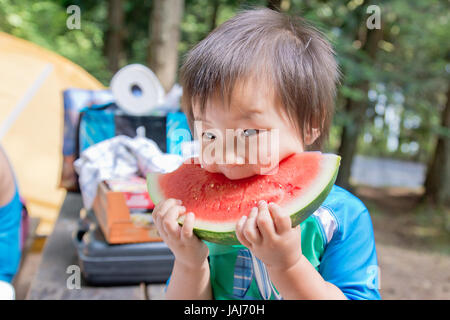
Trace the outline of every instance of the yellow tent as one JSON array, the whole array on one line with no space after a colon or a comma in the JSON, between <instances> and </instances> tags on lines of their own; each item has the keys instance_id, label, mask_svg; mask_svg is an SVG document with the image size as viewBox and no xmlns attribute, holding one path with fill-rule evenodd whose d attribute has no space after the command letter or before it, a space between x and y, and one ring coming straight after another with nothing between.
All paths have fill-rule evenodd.
<instances>
[{"instance_id":1,"label":"yellow tent","mask_svg":"<svg viewBox=\"0 0 450 320\"><path fill-rule=\"evenodd\" d=\"M22 196L26 199L31 216L41 217L41 223L38 229L38 233L45 234L49 233L57 216L65 195L65 190L58 188L62 159L63 117L63 106L62 91L68 88L103 89L102 84L79 66L58 55L29 42L4 33L0 32L0 125L7 119L29 89L42 74L48 64L52 65L51 72L21 113L0 142L6 151L15 170Z\"/></svg>"}]
</instances>

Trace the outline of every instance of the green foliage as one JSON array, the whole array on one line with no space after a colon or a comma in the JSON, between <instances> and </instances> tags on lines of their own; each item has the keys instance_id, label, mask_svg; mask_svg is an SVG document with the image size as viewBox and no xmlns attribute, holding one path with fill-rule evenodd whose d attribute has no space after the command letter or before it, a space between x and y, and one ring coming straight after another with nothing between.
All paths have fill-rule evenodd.
<instances>
[{"instance_id":1,"label":"green foliage","mask_svg":"<svg viewBox=\"0 0 450 320\"><path fill-rule=\"evenodd\" d=\"M106 68L106 63L102 53L103 43L103 31L102 26L106 13L106 9L105 5L101 5L95 6L86 10L81 6L82 21L81 22L81 30L69 30L66 25L66 20L68 16L66 8L61 2L55 1L2 0L0 0L0 30L21 38L31 41L43 47L60 54L83 67L101 81L106 84L108 83L111 75Z\"/></svg>"},{"instance_id":2,"label":"green foliage","mask_svg":"<svg viewBox=\"0 0 450 320\"><path fill-rule=\"evenodd\" d=\"M312 0L289 0L289 14L302 16L309 20L328 37L334 46L342 75L336 105L336 113L326 149L336 151L340 143L339 139L343 125L351 125L355 116L343 110L347 99L367 103L364 129L358 141L358 152L369 155L396 157L427 162L434 149L435 141L439 135L449 136L449 129L441 127L439 115L445 103L445 93L449 84L450 62L450 44L448 37L450 14L448 1L436 0L397 0L387 1L341 0L330 1ZM81 1L55 0L34 1L24 0L0 0L0 30L31 41L60 54L80 65L108 86L111 76L105 57L105 38L109 26L107 20L108 0L85 0ZM185 10L181 26L181 37L179 45L180 65L187 51L206 36L212 29L234 15L239 10L268 4L266 0L185 0ZM152 1L124 1L125 21L124 31L125 64L134 63L146 64L148 52ZM376 4L381 8L382 38L374 52L365 52L359 39L367 33L366 20L369 15L366 10L369 4ZM81 7L82 20L81 30L69 30L66 26L66 7L74 3ZM358 85L365 81L369 83L369 95ZM218 11L214 17L215 5Z\"/></svg>"},{"instance_id":3,"label":"green foliage","mask_svg":"<svg viewBox=\"0 0 450 320\"><path fill-rule=\"evenodd\" d=\"M380 44L375 68L381 71L379 75L372 80L373 88L379 96L383 94L384 105L396 109L398 113L399 126L398 133L398 148L391 150L383 145L392 130L386 124L386 110L377 115L383 118L384 124L383 128L377 128L373 118L367 117L366 133L370 133L374 139L369 143L360 142L360 151L373 155L375 151L380 155L412 159L427 162L434 149L435 142L438 134L445 134L446 130L440 127L440 112L445 103L445 96L449 81L449 67L450 47L448 39L449 22L450 18L448 2L442 1L419 1L411 2L398 0L383 4L383 13L386 18L384 28L386 47ZM374 105L380 102L376 98ZM418 147L410 148L411 144Z\"/></svg>"}]
</instances>

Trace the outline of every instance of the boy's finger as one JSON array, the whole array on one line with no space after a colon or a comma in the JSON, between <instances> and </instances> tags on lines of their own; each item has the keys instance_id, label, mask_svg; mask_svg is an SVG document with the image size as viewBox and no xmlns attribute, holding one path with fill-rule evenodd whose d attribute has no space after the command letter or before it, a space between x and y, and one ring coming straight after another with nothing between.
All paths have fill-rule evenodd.
<instances>
[{"instance_id":1,"label":"boy's finger","mask_svg":"<svg viewBox=\"0 0 450 320\"><path fill-rule=\"evenodd\" d=\"M259 244L262 239L262 238L256 224L256 217L258 213L258 208L254 207L252 210L243 227L243 233L245 237L250 243L255 244Z\"/></svg>"},{"instance_id":2,"label":"boy's finger","mask_svg":"<svg viewBox=\"0 0 450 320\"><path fill-rule=\"evenodd\" d=\"M181 200L178 200L171 198L169 199L168 199L159 204L161 206L157 208L155 208L155 211L157 211L159 216L161 217L165 216L165 215L171 207L178 205L181 205Z\"/></svg>"},{"instance_id":3,"label":"boy's finger","mask_svg":"<svg viewBox=\"0 0 450 320\"><path fill-rule=\"evenodd\" d=\"M166 201L160 201L162 202L158 202L155 206L153 210L154 213L159 212L161 207L164 203Z\"/></svg>"},{"instance_id":4,"label":"boy's finger","mask_svg":"<svg viewBox=\"0 0 450 320\"><path fill-rule=\"evenodd\" d=\"M257 224L259 231L260 231L263 238L273 237L274 233L275 235L275 230L274 223L270 214L267 203L264 201L260 201L258 204L258 215L256 219Z\"/></svg>"},{"instance_id":5,"label":"boy's finger","mask_svg":"<svg viewBox=\"0 0 450 320\"><path fill-rule=\"evenodd\" d=\"M181 240L184 241L182 242L191 240L193 236L193 230L195 219L194 213L190 212L185 217L183 225L181 229Z\"/></svg>"},{"instance_id":6,"label":"boy's finger","mask_svg":"<svg viewBox=\"0 0 450 320\"><path fill-rule=\"evenodd\" d=\"M167 235L164 229L161 224L160 220L158 219L159 220L154 219L154 222L156 226L158 232L163 240L167 238Z\"/></svg>"},{"instance_id":7,"label":"boy's finger","mask_svg":"<svg viewBox=\"0 0 450 320\"><path fill-rule=\"evenodd\" d=\"M160 216L156 213L158 212L153 211L153 217L154 223L158 231L158 232L163 240L167 239L167 234L162 225L161 220L162 220Z\"/></svg>"},{"instance_id":8,"label":"boy's finger","mask_svg":"<svg viewBox=\"0 0 450 320\"><path fill-rule=\"evenodd\" d=\"M275 227L276 232L279 234L285 233L291 229L291 220L289 216L284 215L280 206L274 203L270 203L268 207L273 219Z\"/></svg>"},{"instance_id":9,"label":"boy's finger","mask_svg":"<svg viewBox=\"0 0 450 320\"><path fill-rule=\"evenodd\" d=\"M152 213L152 217L155 225L162 237L164 238L165 234L165 232L163 229L161 222L161 216L159 208L158 209L155 205L155 208Z\"/></svg>"},{"instance_id":10,"label":"boy's finger","mask_svg":"<svg viewBox=\"0 0 450 320\"><path fill-rule=\"evenodd\" d=\"M252 247L251 246L250 242L247 240L243 234L243 228L247 219L247 216L243 216L238 222L236 226L236 235L238 239L239 242L243 245L248 248Z\"/></svg>"},{"instance_id":11,"label":"boy's finger","mask_svg":"<svg viewBox=\"0 0 450 320\"><path fill-rule=\"evenodd\" d=\"M162 224L161 222L169 209L177 204L177 200L173 199L168 199L164 201L159 203L154 209L152 215L155 222L155 224L158 228L158 226L162 228Z\"/></svg>"},{"instance_id":12,"label":"boy's finger","mask_svg":"<svg viewBox=\"0 0 450 320\"><path fill-rule=\"evenodd\" d=\"M163 227L168 234L173 237L179 237L180 227L177 221L177 219L180 214L185 212L185 207L179 206L172 206L168 211L164 217L162 221L162 223Z\"/></svg>"}]
</instances>

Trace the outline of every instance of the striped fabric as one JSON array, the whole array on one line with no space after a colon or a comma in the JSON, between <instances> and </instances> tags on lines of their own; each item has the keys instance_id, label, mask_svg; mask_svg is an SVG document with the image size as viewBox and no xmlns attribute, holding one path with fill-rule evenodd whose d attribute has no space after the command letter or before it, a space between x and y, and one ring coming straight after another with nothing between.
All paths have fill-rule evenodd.
<instances>
[{"instance_id":1,"label":"striped fabric","mask_svg":"<svg viewBox=\"0 0 450 320\"><path fill-rule=\"evenodd\" d=\"M261 260L256 257L247 249L240 249L237 255L234 272L233 295L236 298L244 298L250 287L254 275L257 284L259 292L263 300L269 300L273 294L276 300L281 300L282 298L276 291L271 282L265 266Z\"/></svg>"},{"instance_id":2,"label":"striped fabric","mask_svg":"<svg viewBox=\"0 0 450 320\"><path fill-rule=\"evenodd\" d=\"M237 255L235 266L234 274L233 291L233 295L237 298L244 298L250 286L253 276L252 260L250 252L248 249L240 249Z\"/></svg>"},{"instance_id":3,"label":"striped fabric","mask_svg":"<svg viewBox=\"0 0 450 320\"><path fill-rule=\"evenodd\" d=\"M270 279L266 268L262 261L252 254L251 254L253 269L255 277L261 297L265 300L269 300L273 293L276 300L281 300L282 298L276 291Z\"/></svg>"}]
</instances>

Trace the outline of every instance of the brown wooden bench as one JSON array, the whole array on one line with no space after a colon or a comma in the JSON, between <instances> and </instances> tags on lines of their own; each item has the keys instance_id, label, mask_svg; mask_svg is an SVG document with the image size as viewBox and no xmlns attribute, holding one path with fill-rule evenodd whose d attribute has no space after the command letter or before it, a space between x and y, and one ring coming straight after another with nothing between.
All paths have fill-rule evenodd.
<instances>
[{"instance_id":1,"label":"brown wooden bench","mask_svg":"<svg viewBox=\"0 0 450 320\"><path fill-rule=\"evenodd\" d=\"M36 238L36 231L40 221L40 218L30 217L29 220L28 234L22 252L20 265L16 275L14 278L12 283L15 289L16 300L20 300L24 299L27 293L32 279L37 268L36 264L40 261L41 254L38 252L34 252L33 248ZM45 241L43 238L38 240Z\"/></svg>"},{"instance_id":2,"label":"brown wooden bench","mask_svg":"<svg viewBox=\"0 0 450 320\"><path fill-rule=\"evenodd\" d=\"M47 240L42 254L42 258L40 264L32 282L26 298L35 300L48 299L82 299L86 300L103 299L131 299L146 300L150 299L155 300L162 299L164 284L156 284L148 285L142 282L140 285L122 286L96 287L87 285L81 276L81 289L70 289L67 285L67 280L70 275L66 272L68 267L72 265L78 265L77 253L72 241L72 234L78 225L79 213L82 207L81 194L68 192L64 202L52 233Z\"/></svg>"}]
</instances>

